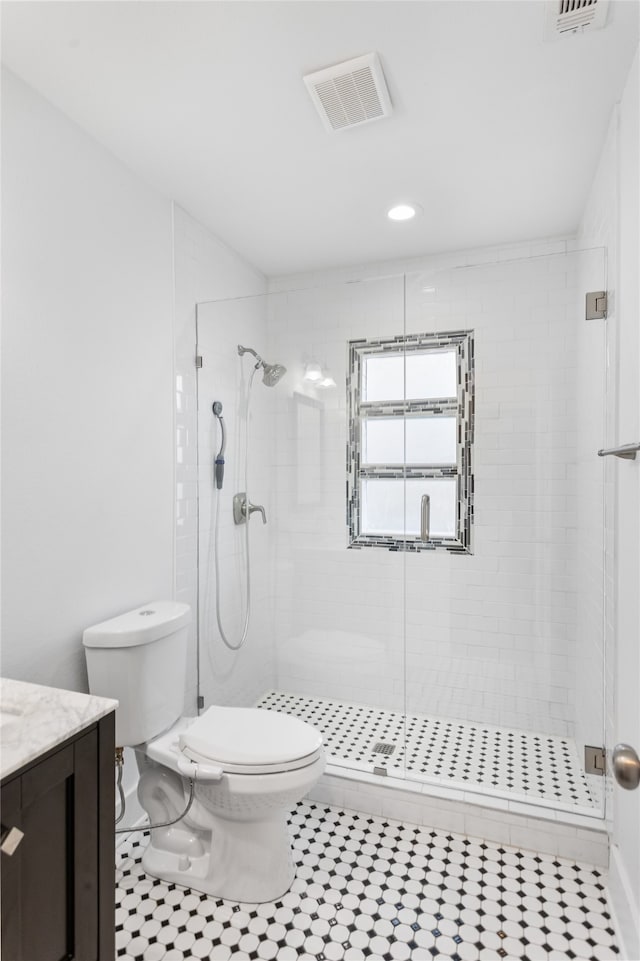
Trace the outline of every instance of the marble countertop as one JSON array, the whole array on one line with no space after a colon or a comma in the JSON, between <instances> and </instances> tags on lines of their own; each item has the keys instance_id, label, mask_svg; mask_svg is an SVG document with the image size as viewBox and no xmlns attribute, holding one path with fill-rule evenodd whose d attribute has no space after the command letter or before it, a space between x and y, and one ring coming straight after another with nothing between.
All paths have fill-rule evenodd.
<instances>
[{"instance_id":1,"label":"marble countertop","mask_svg":"<svg viewBox=\"0 0 640 961\"><path fill-rule=\"evenodd\" d=\"M1 678L0 683L0 778L6 777L113 711L119 703L111 699L14 680Z\"/></svg>"}]
</instances>

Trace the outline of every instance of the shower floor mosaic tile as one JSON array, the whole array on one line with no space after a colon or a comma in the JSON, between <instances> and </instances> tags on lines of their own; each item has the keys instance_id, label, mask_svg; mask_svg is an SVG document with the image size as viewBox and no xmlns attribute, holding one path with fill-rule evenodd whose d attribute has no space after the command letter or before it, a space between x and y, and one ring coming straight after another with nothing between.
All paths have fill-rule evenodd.
<instances>
[{"instance_id":1,"label":"shower floor mosaic tile","mask_svg":"<svg viewBox=\"0 0 640 961\"><path fill-rule=\"evenodd\" d=\"M185 961L197 958L224 961L299 961L435 961L563 961L567 959L602 961L619 957L601 871L590 866L331 807L301 802L289 818L297 870L292 889L276 902L254 905L217 899L145 876L141 867L142 838L132 834L118 850L116 930L117 957L126 961Z\"/></svg>"},{"instance_id":2,"label":"shower floor mosaic tile","mask_svg":"<svg viewBox=\"0 0 640 961\"><path fill-rule=\"evenodd\" d=\"M425 715L378 710L359 705L271 690L261 698L257 706L290 714L309 722L322 732L329 758L354 764L361 769L385 768L389 775L404 773L405 763L407 771L419 778L437 778L453 786L488 788L530 800L536 798L591 814L596 805L580 763L575 745L570 739ZM375 750L377 745L387 745L388 755Z\"/></svg>"}]
</instances>

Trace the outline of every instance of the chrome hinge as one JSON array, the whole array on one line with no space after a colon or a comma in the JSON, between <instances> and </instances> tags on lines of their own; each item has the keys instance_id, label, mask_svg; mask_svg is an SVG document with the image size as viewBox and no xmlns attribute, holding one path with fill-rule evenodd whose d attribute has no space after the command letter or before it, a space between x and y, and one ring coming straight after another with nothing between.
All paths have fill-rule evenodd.
<instances>
[{"instance_id":1,"label":"chrome hinge","mask_svg":"<svg viewBox=\"0 0 640 961\"><path fill-rule=\"evenodd\" d=\"M381 766L374 766L373 769L373 774L385 777L388 773L386 768Z\"/></svg>"},{"instance_id":2,"label":"chrome hinge","mask_svg":"<svg viewBox=\"0 0 640 961\"><path fill-rule=\"evenodd\" d=\"M202 355L196 355L195 360L195 365L197 369L201 369L203 366L203 359Z\"/></svg>"},{"instance_id":3,"label":"chrome hinge","mask_svg":"<svg viewBox=\"0 0 640 961\"><path fill-rule=\"evenodd\" d=\"M585 745L584 752L584 763L585 773L600 776L604 776L606 772L606 753L604 747Z\"/></svg>"},{"instance_id":4,"label":"chrome hinge","mask_svg":"<svg viewBox=\"0 0 640 961\"><path fill-rule=\"evenodd\" d=\"M586 309L585 320L601 319L605 319L607 315L608 300L606 291L595 291L586 294Z\"/></svg>"},{"instance_id":5,"label":"chrome hinge","mask_svg":"<svg viewBox=\"0 0 640 961\"><path fill-rule=\"evenodd\" d=\"M204 697L200 695L197 698L197 706L198 710L199 710L203 709L205 705L204 702Z\"/></svg>"}]
</instances>

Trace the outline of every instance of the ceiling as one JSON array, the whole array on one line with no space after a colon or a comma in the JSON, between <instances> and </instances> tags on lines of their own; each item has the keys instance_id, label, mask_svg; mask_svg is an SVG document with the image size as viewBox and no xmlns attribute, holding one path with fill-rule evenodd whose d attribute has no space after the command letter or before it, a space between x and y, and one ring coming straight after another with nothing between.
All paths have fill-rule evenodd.
<instances>
[{"instance_id":1,"label":"ceiling","mask_svg":"<svg viewBox=\"0 0 640 961\"><path fill-rule=\"evenodd\" d=\"M176 201L266 275L418 255L565 233L576 228L594 172L613 104L619 99L638 41L638 0L612 0L605 30L543 43L544 2L537 0L363 0L271 2L165 0L92 2L2 2L3 61L164 195ZM325 130L303 84L302 75L373 50L380 55L395 110L392 117L331 134ZM424 216L409 224L392 224L385 217L386 208L399 199L412 199L424 207Z\"/></svg>"}]
</instances>

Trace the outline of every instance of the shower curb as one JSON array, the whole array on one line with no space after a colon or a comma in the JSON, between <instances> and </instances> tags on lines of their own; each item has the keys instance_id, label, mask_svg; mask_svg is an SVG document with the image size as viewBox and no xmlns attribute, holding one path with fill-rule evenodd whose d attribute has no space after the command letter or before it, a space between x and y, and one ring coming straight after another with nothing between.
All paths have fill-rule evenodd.
<instances>
[{"instance_id":1,"label":"shower curb","mask_svg":"<svg viewBox=\"0 0 640 961\"><path fill-rule=\"evenodd\" d=\"M310 799L369 814L400 820L512 846L541 852L606 868L609 862L609 839L604 818L565 812L501 798L416 783L414 789L408 789L405 781L387 776L381 784L381 777L358 771L348 771L330 763L325 773L309 794Z\"/></svg>"}]
</instances>

